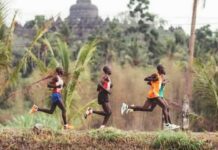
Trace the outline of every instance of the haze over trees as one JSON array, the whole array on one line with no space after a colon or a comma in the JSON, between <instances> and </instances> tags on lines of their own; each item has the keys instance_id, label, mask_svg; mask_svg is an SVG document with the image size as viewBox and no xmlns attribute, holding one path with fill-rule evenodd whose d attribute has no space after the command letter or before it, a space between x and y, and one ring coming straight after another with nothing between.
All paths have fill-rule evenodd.
<instances>
[{"instance_id":1,"label":"haze over trees","mask_svg":"<svg viewBox=\"0 0 218 150\"><path fill-rule=\"evenodd\" d=\"M132 114L121 117L120 112L120 104L124 101L130 104L143 104L146 98L147 86L143 81L144 77L151 74L155 71L155 66L160 63L166 67L167 73L167 77L170 81L166 88L166 97L172 103L171 108L171 112L174 122L181 124L181 107L184 97L186 80L185 77L188 64L188 45L189 35L180 27L170 27L166 29L162 21L156 15L149 13L149 0L130 0L128 5L129 11L121 14L113 19L108 18L103 20L99 17L95 7L84 0L86 8L90 8L91 16L83 18L87 12L82 12L79 19L66 18L65 20L60 18L55 19L53 18L47 19L43 16L36 16L34 20L27 21L23 27L16 20L16 15L10 26L6 26L4 18L7 17L5 7L8 7L0 1L0 80L1 87L0 92L0 123L4 126L18 126L31 127L40 120L51 119L47 122L57 122L57 130L61 126L56 119L60 120L59 112L53 117L41 115L32 118L27 113L32 104L36 103L43 107L49 102L48 98L49 92L46 88L46 80L36 83L35 82L45 78L52 73L52 70L57 66L63 67L66 73L65 80L67 84L64 90L64 101L67 109L67 113L70 123L79 128L85 128L94 127L101 123L98 117L91 118L96 121L85 123L82 115L85 109L89 106L96 107L96 84L98 80L102 66L106 64L112 66L113 74L112 79L114 83L113 93L111 99L113 114L110 125L123 129L156 130L160 128L160 118L161 111L158 109L152 113L140 114ZM191 129L195 131L218 131L218 125L218 114L218 31L212 31L209 24L196 30L196 41L194 57L194 67L193 74L194 78L193 87L193 96L191 102L191 111L190 115L191 123ZM77 6L83 1L78 1ZM78 7L72 7L72 11Z\"/></svg>"}]
</instances>

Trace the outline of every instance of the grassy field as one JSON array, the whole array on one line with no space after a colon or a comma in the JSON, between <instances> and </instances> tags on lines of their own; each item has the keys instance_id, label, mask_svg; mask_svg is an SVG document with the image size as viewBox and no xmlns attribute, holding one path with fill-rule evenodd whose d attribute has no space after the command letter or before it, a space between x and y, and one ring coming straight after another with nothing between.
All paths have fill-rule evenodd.
<instances>
[{"instance_id":1,"label":"grassy field","mask_svg":"<svg viewBox=\"0 0 218 150\"><path fill-rule=\"evenodd\" d=\"M218 149L218 133L188 133L167 131L163 132L148 132L128 131L124 131L113 128L100 129L96 130L78 131L69 130L55 131L47 129L35 129L37 128L23 130L19 129L3 128L0 132L0 149L43 149L47 150L49 149L53 150L61 149L65 150L76 149L74 150L83 149L103 149L101 150L110 149L159 149L194 150L198 150L200 149L205 150L214 149Z\"/></svg>"}]
</instances>

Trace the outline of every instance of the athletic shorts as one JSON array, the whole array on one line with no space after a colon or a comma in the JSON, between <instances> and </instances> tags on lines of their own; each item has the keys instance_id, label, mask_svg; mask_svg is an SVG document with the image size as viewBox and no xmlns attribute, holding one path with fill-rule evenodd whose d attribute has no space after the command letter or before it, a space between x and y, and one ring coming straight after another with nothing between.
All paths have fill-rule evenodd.
<instances>
[{"instance_id":1,"label":"athletic shorts","mask_svg":"<svg viewBox=\"0 0 218 150\"><path fill-rule=\"evenodd\" d=\"M152 104L157 104L157 100L158 101L161 99L158 97L156 98L147 98L147 101Z\"/></svg>"},{"instance_id":2,"label":"athletic shorts","mask_svg":"<svg viewBox=\"0 0 218 150\"><path fill-rule=\"evenodd\" d=\"M101 104L109 102L109 96L107 92L105 91L100 91L98 95L98 104Z\"/></svg>"},{"instance_id":3,"label":"athletic shorts","mask_svg":"<svg viewBox=\"0 0 218 150\"><path fill-rule=\"evenodd\" d=\"M62 97L60 93L52 93L51 96L51 101L53 102L57 102L62 100Z\"/></svg>"}]
</instances>

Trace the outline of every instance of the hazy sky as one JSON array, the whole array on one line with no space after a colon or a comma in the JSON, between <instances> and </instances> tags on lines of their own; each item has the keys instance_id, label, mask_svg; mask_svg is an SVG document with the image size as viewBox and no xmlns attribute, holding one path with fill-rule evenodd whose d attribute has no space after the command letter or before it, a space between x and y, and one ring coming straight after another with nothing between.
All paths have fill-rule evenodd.
<instances>
[{"instance_id":1,"label":"hazy sky","mask_svg":"<svg viewBox=\"0 0 218 150\"><path fill-rule=\"evenodd\" d=\"M6 0L9 1L9 8L11 13L15 10L19 10L19 14L17 18L19 22L23 23L28 20L33 19L35 15L39 14L43 14L48 18L52 16L56 16L60 15L62 18L66 18L69 14L69 10L70 6L76 3L76 0ZM181 26L188 32L190 27L191 9L192 9L193 0L150 0L150 11L156 14L160 17L168 21L168 25ZM207 0L206 6L207 7L203 8L203 0L200 0L198 10L198 18L197 23L199 27L206 24L210 24L214 29L218 29L218 0ZM92 3L96 5L99 9L99 15L103 18L116 16L118 13L123 12L127 10L127 4L129 0L92 0ZM6 20L9 21L10 17Z\"/></svg>"}]
</instances>

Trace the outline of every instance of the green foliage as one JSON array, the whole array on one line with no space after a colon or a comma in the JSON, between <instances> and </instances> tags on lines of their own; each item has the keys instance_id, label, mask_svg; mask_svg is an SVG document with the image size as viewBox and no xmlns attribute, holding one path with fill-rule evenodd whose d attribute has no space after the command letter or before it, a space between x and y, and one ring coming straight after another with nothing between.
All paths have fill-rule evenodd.
<instances>
[{"instance_id":1,"label":"green foliage","mask_svg":"<svg viewBox=\"0 0 218 150\"><path fill-rule=\"evenodd\" d=\"M14 128L23 129L33 128L36 124L38 124L42 125L43 128L49 128L56 131L62 127L59 120L54 116L53 115L49 115L41 113L36 113L38 114L27 114L15 116L12 120L7 122L6 125L6 127Z\"/></svg>"},{"instance_id":2,"label":"green foliage","mask_svg":"<svg viewBox=\"0 0 218 150\"><path fill-rule=\"evenodd\" d=\"M217 55L218 38L218 33L217 31L213 32L210 28L210 25L206 25L196 30L196 41L195 56L198 57L203 57L206 55L204 54Z\"/></svg>"},{"instance_id":3,"label":"green foliage","mask_svg":"<svg viewBox=\"0 0 218 150\"><path fill-rule=\"evenodd\" d=\"M217 120L213 119L218 117L218 87L217 64L214 58L215 57L209 57L207 63L204 62L203 59L198 59L195 63L195 74L194 83L193 98L192 107L195 112L200 115L204 117L204 119L211 122L209 125L205 125L204 127L205 129L214 130L216 129Z\"/></svg>"},{"instance_id":4,"label":"green foliage","mask_svg":"<svg viewBox=\"0 0 218 150\"><path fill-rule=\"evenodd\" d=\"M10 75L8 84L10 84L10 82L11 82L15 84L18 80L19 74L21 70L26 64L27 62L28 64L28 58L31 58L38 66L41 71L45 72L47 69L44 63L33 54L32 50L35 45L38 41L47 31L51 24L51 22L49 21L45 23L45 25L38 30L37 33L34 38L32 42L28 48L27 49L24 55L17 65L12 69L12 73Z\"/></svg>"},{"instance_id":5,"label":"green foliage","mask_svg":"<svg viewBox=\"0 0 218 150\"><path fill-rule=\"evenodd\" d=\"M96 44L97 46L98 41L92 41L92 42L85 44L80 50L77 59L73 68L73 74L72 72L73 77L67 79L68 82L66 87L64 90L64 101L66 105L67 110L71 110L68 116L70 120L79 120L80 122L84 122L83 121L81 114L85 111L85 109L91 105L96 105L96 102L90 102L90 104L84 107L80 106L79 108L79 104L76 98L75 99L76 90L76 86L78 82L79 78L81 74L87 66L93 54L96 49Z\"/></svg>"},{"instance_id":6,"label":"green foliage","mask_svg":"<svg viewBox=\"0 0 218 150\"><path fill-rule=\"evenodd\" d=\"M155 138L151 147L155 149L162 149L175 150L173 149L182 150L201 150L205 149L204 146L205 143L196 139L194 139L190 137L185 133L184 132L180 132L166 131L168 132L164 132L158 133L157 137Z\"/></svg>"},{"instance_id":7,"label":"green foliage","mask_svg":"<svg viewBox=\"0 0 218 150\"><path fill-rule=\"evenodd\" d=\"M91 136L91 137L96 139L99 140L115 141L123 137L125 137L126 133L125 135L125 132L122 131L114 128L104 128L106 129L101 129L93 130L89 131L89 136Z\"/></svg>"}]
</instances>

